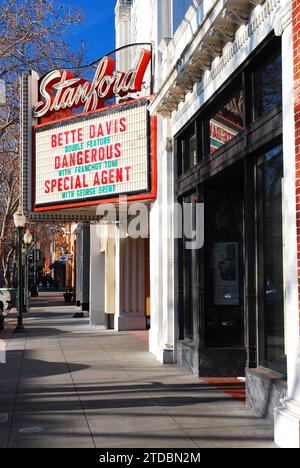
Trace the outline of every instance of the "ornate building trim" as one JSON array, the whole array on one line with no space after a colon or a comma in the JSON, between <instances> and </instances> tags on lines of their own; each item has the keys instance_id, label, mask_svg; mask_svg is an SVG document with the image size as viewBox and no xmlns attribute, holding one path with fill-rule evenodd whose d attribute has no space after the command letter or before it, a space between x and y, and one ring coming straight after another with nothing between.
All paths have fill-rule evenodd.
<instances>
[{"instance_id":1,"label":"ornate building trim","mask_svg":"<svg viewBox=\"0 0 300 468\"><path fill-rule=\"evenodd\" d=\"M204 19L199 26L197 33L193 37L184 54L173 68L165 81L162 85L161 90L152 104L150 110L154 113L170 118L181 103L185 101L186 96L194 90L195 84L199 85L196 94L203 93L235 58L257 32L264 27L266 22L281 4L283 0L253 0L245 2L238 0L228 0L221 2L217 2L214 9ZM274 25L275 34L283 29L288 23L291 14L289 6L277 14ZM163 49L163 62L165 66L171 62L170 56L172 51L174 55L178 30L174 38ZM195 9L195 4L193 9L188 12L190 23L192 20L191 15Z\"/></svg>"},{"instance_id":2,"label":"ornate building trim","mask_svg":"<svg viewBox=\"0 0 300 468\"><path fill-rule=\"evenodd\" d=\"M274 28L274 32L276 36L281 36L288 25L291 24L292 20L292 5L290 4L285 8L281 10L279 10L275 17L274 24L273 23Z\"/></svg>"}]
</instances>

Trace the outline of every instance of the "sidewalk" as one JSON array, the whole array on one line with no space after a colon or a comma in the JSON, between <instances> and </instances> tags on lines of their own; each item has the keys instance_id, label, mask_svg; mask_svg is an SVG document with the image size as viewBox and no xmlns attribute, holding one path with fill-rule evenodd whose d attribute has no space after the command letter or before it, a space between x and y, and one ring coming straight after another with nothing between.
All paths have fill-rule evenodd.
<instances>
[{"instance_id":1,"label":"sidewalk","mask_svg":"<svg viewBox=\"0 0 300 468\"><path fill-rule=\"evenodd\" d=\"M94 448L123 448L136 447L151 448L244 447L274 448L272 425L247 409L241 399L240 384L224 380L220 389L216 380L209 379L201 381L177 366L162 366L147 350L146 332L129 332L117 333L97 327L90 328L86 319L72 319L76 308L71 306L51 306L51 299L43 299L32 308L26 319L27 334L23 335L12 335L7 347L7 365L0 364L0 448L32 447L36 448L73 447ZM44 308L38 304L43 303L47 304ZM237 392L237 399L232 397Z\"/></svg>"}]
</instances>

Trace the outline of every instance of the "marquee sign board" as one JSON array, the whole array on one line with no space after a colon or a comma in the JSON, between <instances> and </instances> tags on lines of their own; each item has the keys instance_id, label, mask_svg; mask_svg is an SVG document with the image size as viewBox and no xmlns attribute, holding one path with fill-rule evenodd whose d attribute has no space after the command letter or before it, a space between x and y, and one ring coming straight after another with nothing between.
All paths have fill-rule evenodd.
<instances>
[{"instance_id":1,"label":"marquee sign board","mask_svg":"<svg viewBox=\"0 0 300 468\"><path fill-rule=\"evenodd\" d=\"M59 208L78 207L90 204L97 204L104 200L116 200L117 197L126 195L130 199L137 199L141 196L152 198L151 189L152 185L151 174L150 148L149 144L150 132L149 118L147 108L150 101L142 99L125 105L118 105L108 110L93 112L59 122L39 125L34 128L35 153L34 168L35 179L34 202L34 211L54 210Z\"/></svg>"},{"instance_id":2,"label":"marquee sign board","mask_svg":"<svg viewBox=\"0 0 300 468\"><path fill-rule=\"evenodd\" d=\"M153 51L138 48L139 43L127 47L134 47L137 57L135 65L131 70L119 71L115 66L115 58L108 56L89 66L89 79L82 78L82 71L54 70L40 79L35 72L25 73L22 79L22 141L23 163L23 199L24 213L29 219L70 220L90 220L97 219L96 212L97 205L104 203L117 203L121 197L127 196L128 202L141 200L150 201L156 198L156 117L150 117L148 107L152 97L145 95L146 86L144 80ZM113 98L123 99L118 103L110 103Z\"/></svg>"}]
</instances>

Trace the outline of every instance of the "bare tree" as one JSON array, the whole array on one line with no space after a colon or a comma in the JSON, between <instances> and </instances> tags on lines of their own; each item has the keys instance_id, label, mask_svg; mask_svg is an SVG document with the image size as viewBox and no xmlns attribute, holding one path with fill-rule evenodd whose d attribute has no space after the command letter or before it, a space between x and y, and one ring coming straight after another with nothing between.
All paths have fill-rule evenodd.
<instances>
[{"instance_id":1,"label":"bare tree","mask_svg":"<svg viewBox=\"0 0 300 468\"><path fill-rule=\"evenodd\" d=\"M5 280L8 285L11 283L11 273L10 266L13 262L15 254L15 233L12 224L12 218L18 207L19 201L19 148L13 136L12 136L8 130L7 136L10 140L8 141L12 144L12 148L8 148L8 144L1 148L0 185L0 253L1 267Z\"/></svg>"},{"instance_id":2,"label":"bare tree","mask_svg":"<svg viewBox=\"0 0 300 468\"><path fill-rule=\"evenodd\" d=\"M0 267L5 278L6 284L10 284L9 266L13 261L15 253L15 238L13 224L13 213L17 210L20 196L20 162L19 141L20 127L19 123L20 107L19 89L20 77L25 70L34 69L41 75L54 68L75 67L82 63L84 53L84 49L73 52L65 40L64 35L66 29L82 22L82 14L80 10L63 8L58 2L47 0L1 0L0 7L0 80L5 83L6 91L6 102L0 106Z\"/></svg>"}]
</instances>

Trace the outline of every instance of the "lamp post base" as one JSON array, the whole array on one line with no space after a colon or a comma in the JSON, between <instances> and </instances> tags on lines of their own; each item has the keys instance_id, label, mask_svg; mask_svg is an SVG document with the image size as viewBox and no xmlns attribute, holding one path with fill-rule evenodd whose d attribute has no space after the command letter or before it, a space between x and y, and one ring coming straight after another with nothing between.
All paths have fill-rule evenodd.
<instances>
[{"instance_id":1,"label":"lamp post base","mask_svg":"<svg viewBox=\"0 0 300 468\"><path fill-rule=\"evenodd\" d=\"M26 330L23 324L17 324L16 328L14 329L13 333L22 333L26 331Z\"/></svg>"}]
</instances>

